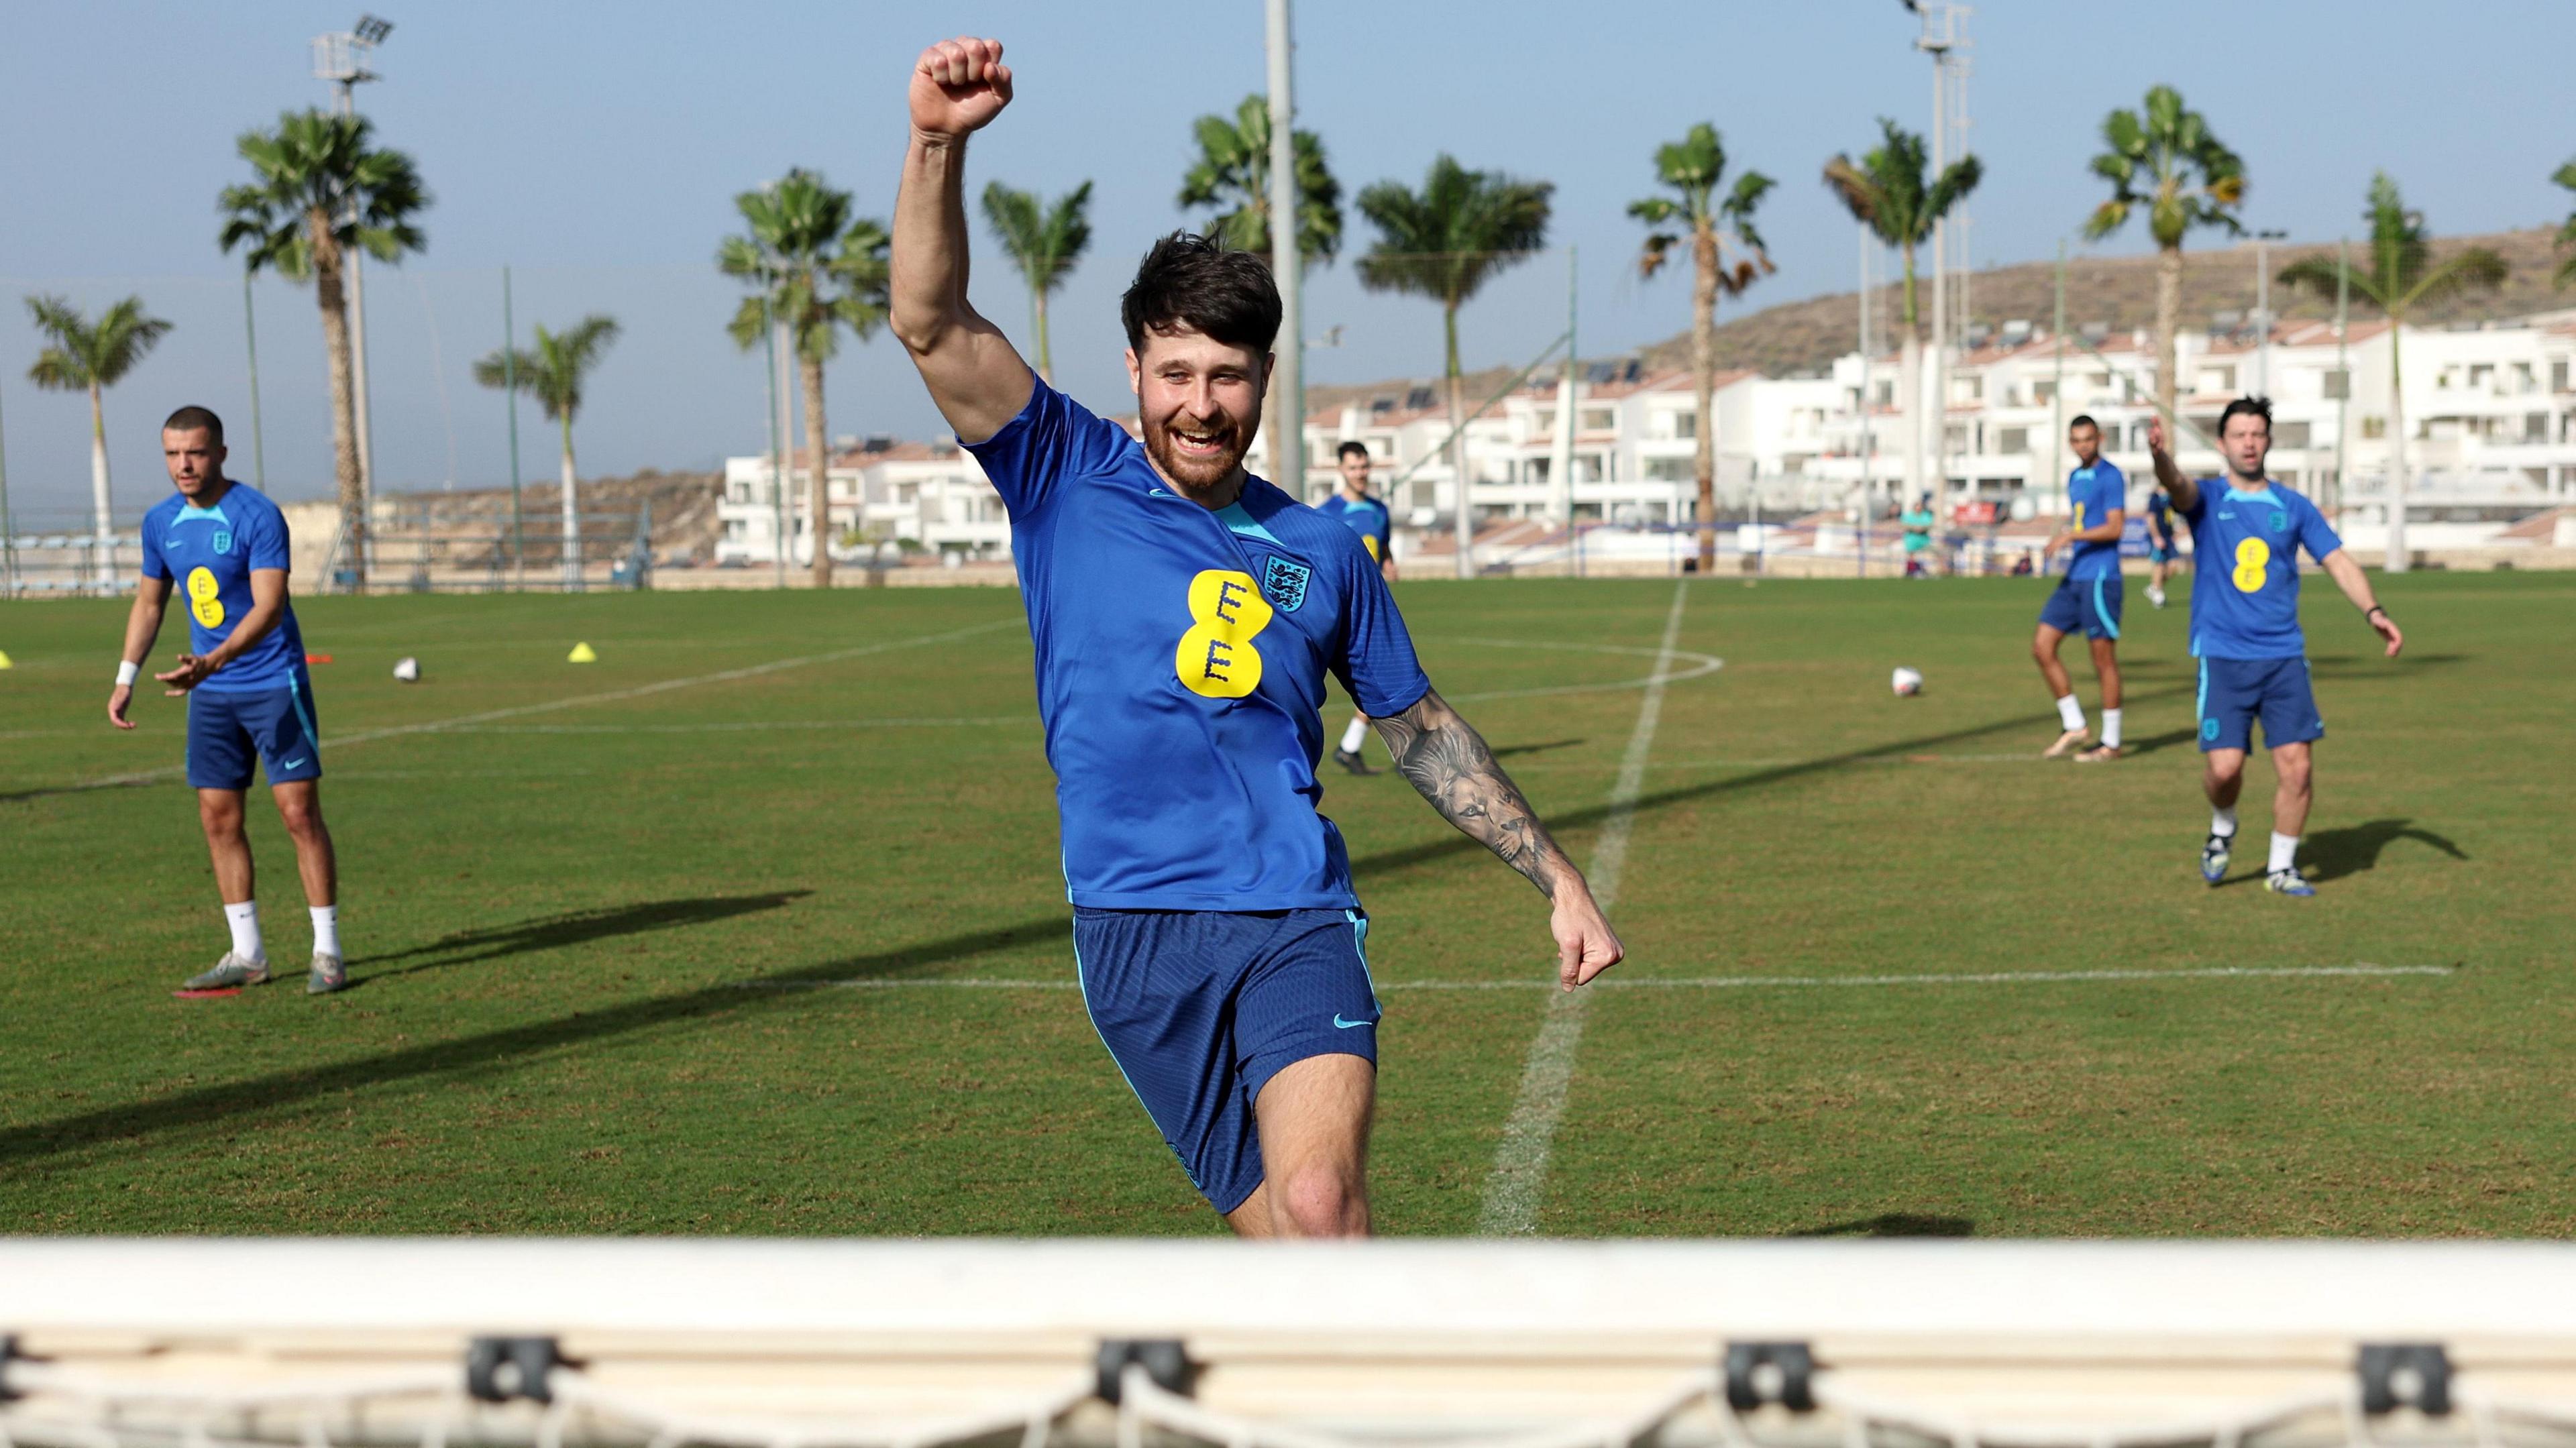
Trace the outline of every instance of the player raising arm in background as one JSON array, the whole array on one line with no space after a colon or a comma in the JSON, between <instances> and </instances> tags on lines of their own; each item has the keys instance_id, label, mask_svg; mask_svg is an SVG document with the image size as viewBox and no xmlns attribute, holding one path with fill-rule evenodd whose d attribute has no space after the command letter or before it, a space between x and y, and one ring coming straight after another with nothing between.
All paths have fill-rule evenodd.
<instances>
[{"instance_id":1,"label":"player raising arm in background","mask_svg":"<svg viewBox=\"0 0 2576 1448\"><path fill-rule=\"evenodd\" d=\"M1000 331L968 304L963 164L967 139L1012 102L1013 76L996 41L960 38L925 50L910 77L911 132L893 233L891 321L939 408L1004 499L1035 650L1038 700L1057 789L1079 982L1094 1024L1196 1187L1245 1236L1366 1234L1365 1150L1373 1104L1378 1013L1363 954L1366 930L1339 830L1318 812L1324 675L1336 675L1386 739L1401 770L1446 817L1527 876L1549 900L1562 987L1573 990L1619 961L1622 949L1583 881L1474 731L1430 689L1376 562L1358 537L1240 466L1258 430L1281 301L1261 260L1186 234L1163 238L1147 255L1121 305L1143 444L1036 378Z\"/></svg>"},{"instance_id":2,"label":"player raising arm in background","mask_svg":"<svg viewBox=\"0 0 2576 1448\"><path fill-rule=\"evenodd\" d=\"M2161 417L2150 423L2150 449L2156 475L2195 539L2190 651L2199 659L2198 735L2205 762L2204 789L2214 812L2200 862L2205 882L2215 886L2225 877L2238 827L2236 809L2254 724L2258 718L2276 773L2275 809L2266 880L2272 892L2302 898L2316 893L2296 867L2295 856L2312 802L2312 743L2325 732L2311 686L2299 615L2298 549L2305 548L2381 638L2391 659L2402 649L2402 635L2321 513L2304 497L2269 480L2264 467L2271 441L2269 400L2245 396L2229 403L2221 416L2219 445L2226 474L2199 482L2184 476L2168 451Z\"/></svg>"}]
</instances>

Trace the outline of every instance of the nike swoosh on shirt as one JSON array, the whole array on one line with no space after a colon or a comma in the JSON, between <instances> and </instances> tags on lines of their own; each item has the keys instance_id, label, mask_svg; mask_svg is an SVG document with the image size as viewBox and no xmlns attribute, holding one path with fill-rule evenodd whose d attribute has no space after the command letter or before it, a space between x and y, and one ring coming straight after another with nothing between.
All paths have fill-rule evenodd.
<instances>
[{"instance_id":1,"label":"nike swoosh on shirt","mask_svg":"<svg viewBox=\"0 0 2576 1448\"><path fill-rule=\"evenodd\" d=\"M1375 1020L1366 1019L1355 1021L1346 1020L1337 1012L1333 1019L1333 1024L1340 1029L1351 1029L1375 1025Z\"/></svg>"},{"instance_id":2,"label":"nike swoosh on shirt","mask_svg":"<svg viewBox=\"0 0 2576 1448\"><path fill-rule=\"evenodd\" d=\"M280 765L280 769L289 769L298 768L308 760L300 759L285 762Z\"/></svg>"}]
</instances>

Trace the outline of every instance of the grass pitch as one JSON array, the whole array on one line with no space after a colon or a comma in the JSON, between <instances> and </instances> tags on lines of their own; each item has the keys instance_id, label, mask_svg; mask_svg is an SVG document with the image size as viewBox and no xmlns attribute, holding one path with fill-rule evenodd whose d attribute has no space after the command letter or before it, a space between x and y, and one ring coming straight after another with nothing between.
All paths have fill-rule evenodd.
<instances>
[{"instance_id":1,"label":"grass pitch","mask_svg":"<svg viewBox=\"0 0 2576 1448\"><path fill-rule=\"evenodd\" d=\"M1075 992L1054 819L1015 593L962 591L302 600L326 752L353 991L309 1001L294 984L308 937L287 843L263 797L251 810L268 942L288 982L209 1002L169 997L225 943L180 758L180 708L147 696L132 736L101 717L122 605L64 602L0 608L0 856L8 883L0 998L0 1230L41 1232L1204 1233L1217 1230L1095 1040ZM1693 583L1614 913L1632 956L1592 1006L1542 1198L1541 1229L1568 1234L2558 1234L2576 1225L2563 1178L2576 1127L2576 992L2568 988L2576 579L2419 575L2383 582L2411 649L2388 665L2328 586L2308 590L2326 739L2307 854L2319 899L2282 901L2259 888L2270 774L2255 764L2237 880L2204 889L2184 610L2131 612L2127 761L2104 768L2036 760L2057 725L2024 649L2045 581ZM1387 1009L1374 1182L1384 1230L1468 1231L1542 1010L1551 954L1537 895L1436 818L1398 778L1329 777L1327 805L1351 840ZM1481 726L1578 860L1590 859L1675 585L1667 581L1408 585L1400 594L1435 681ZM2359 964L2454 967L2437 976L2195 975ZM1913 975L2013 975L2009 982L1850 984ZM1922 698L1889 695L1895 664L1928 673ZM423 660L421 685L389 677L400 655Z\"/></svg>"}]
</instances>

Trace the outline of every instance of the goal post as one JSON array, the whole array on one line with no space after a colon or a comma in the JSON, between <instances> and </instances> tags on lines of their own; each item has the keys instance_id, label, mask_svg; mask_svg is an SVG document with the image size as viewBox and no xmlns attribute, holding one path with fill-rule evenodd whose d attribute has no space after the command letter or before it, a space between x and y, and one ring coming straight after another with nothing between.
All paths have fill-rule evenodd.
<instances>
[{"instance_id":1,"label":"goal post","mask_svg":"<svg viewBox=\"0 0 2576 1448\"><path fill-rule=\"evenodd\" d=\"M1597 1444L2135 1448L2184 1443L2576 1443L2576 1248L2537 1243L1395 1242L1284 1245L1206 1242L9 1239L0 1252L0 1445L124 1448L500 1443L849 1448L861 1445L1202 1443L1295 1448L1382 1444L1581 1448Z\"/></svg>"}]
</instances>

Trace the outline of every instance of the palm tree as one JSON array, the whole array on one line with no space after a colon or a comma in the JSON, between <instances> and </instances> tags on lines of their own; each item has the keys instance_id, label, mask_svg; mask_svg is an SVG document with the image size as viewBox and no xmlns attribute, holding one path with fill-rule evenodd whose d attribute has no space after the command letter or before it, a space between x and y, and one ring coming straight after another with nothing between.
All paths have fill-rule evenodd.
<instances>
[{"instance_id":1,"label":"palm tree","mask_svg":"<svg viewBox=\"0 0 2576 1448\"><path fill-rule=\"evenodd\" d=\"M2210 226L2240 235L2244 228L2231 212L2243 202L2246 185L2241 159L2214 136L2200 112L2186 110L2177 91L2159 84L2146 92L2142 112L2116 109L2105 118L2101 132L2108 149L2093 159L2090 170L2113 185L2114 194L2095 209L2083 228L2086 238L2097 241L2121 229L2134 209L2144 208L2151 237L2159 249L2156 298L2157 406L2170 425L2176 414L2183 241L2190 230Z\"/></svg>"},{"instance_id":2,"label":"palm tree","mask_svg":"<svg viewBox=\"0 0 2576 1448\"><path fill-rule=\"evenodd\" d=\"M613 318L596 314L586 317L562 334L551 334L542 325L534 328L534 350L499 349L474 363L475 376L482 385L498 388L510 387L537 398L547 418L559 421L561 432L561 517L564 582L569 591L582 586L572 422L582 402L585 381L621 328Z\"/></svg>"},{"instance_id":3,"label":"palm tree","mask_svg":"<svg viewBox=\"0 0 2576 1448\"><path fill-rule=\"evenodd\" d=\"M1903 259L1901 384L1911 425L1907 430L1908 505L1927 491L1923 476L1925 426L1943 427L1946 399L1928 410L1923 406L1916 284L1916 250L1930 239L1935 223L1972 192L1982 179L1982 163L1973 155L1964 156L1931 177L1924 138L1881 118L1882 142L1855 162L1846 154L1838 154L1824 165L1823 180L1851 214L1883 242L1901 249ZM1946 493L1946 474L1931 491Z\"/></svg>"},{"instance_id":4,"label":"palm tree","mask_svg":"<svg viewBox=\"0 0 2576 1448\"><path fill-rule=\"evenodd\" d=\"M91 463L94 511L93 548L99 584L112 587L116 580L111 554L112 523L109 473L103 426L103 393L142 360L171 328L170 322L145 315L141 298L133 295L112 305L93 324L61 296L29 296L25 300L39 329L52 339L29 370L29 379L44 390L87 391L92 411Z\"/></svg>"},{"instance_id":5,"label":"palm tree","mask_svg":"<svg viewBox=\"0 0 2576 1448\"><path fill-rule=\"evenodd\" d=\"M1649 197L1630 203L1629 215L1658 229L1679 224L1681 230L1657 230L1648 236L1639 259L1640 276L1651 278L1663 265L1671 248L1687 238L1694 263L1692 351L1697 403L1695 422L1699 572L1705 577L1715 566L1713 399L1714 375L1714 315L1718 296L1738 297L1760 276L1775 270L1751 216L1775 182L1759 172L1746 172L1722 201L1715 196L1727 164L1721 138L1711 123L1695 124L1680 142L1661 145L1654 154L1658 180L1678 195ZM1725 252L1744 253L1729 267Z\"/></svg>"},{"instance_id":6,"label":"palm tree","mask_svg":"<svg viewBox=\"0 0 2576 1448\"><path fill-rule=\"evenodd\" d=\"M2559 230L2556 239L2559 248L2569 253L2561 262L2554 276L2554 285L2563 288L2576 283L2576 211L2572 211ZM2576 192L2576 159L2571 159L2555 171L2551 179L2554 184L2571 192Z\"/></svg>"},{"instance_id":7,"label":"palm tree","mask_svg":"<svg viewBox=\"0 0 2576 1448\"><path fill-rule=\"evenodd\" d=\"M1552 182L1518 180L1498 172L1469 171L1444 152L1435 158L1418 193L1391 179L1364 189L1356 206L1381 234L1357 265L1360 279L1366 289L1421 296L1438 302L1443 310L1451 463L1456 493L1455 533L1460 577L1473 577L1473 522L1465 457L1457 319L1459 308L1497 273L1529 257L1543 246L1551 208Z\"/></svg>"},{"instance_id":8,"label":"palm tree","mask_svg":"<svg viewBox=\"0 0 2576 1448\"><path fill-rule=\"evenodd\" d=\"M371 148L372 126L362 117L335 115L318 110L284 113L274 131L248 131L237 140L237 151L257 172L256 182L225 188L218 201L227 218L219 238L225 252L245 245L248 271L271 269L292 281L313 280L325 335L332 406L335 471L342 518L342 553L357 588L365 587L367 517L357 449L352 357L343 284L344 259L352 246L389 265L427 244L414 218L431 203L411 158L400 151Z\"/></svg>"},{"instance_id":9,"label":"palm tree","mask_svg":"<svg viewBox=\"0 0 2576 1448\"><path fill-rule=\"evenodd\" d=\"M1249 251L1268 259L1272 254L1269 178L1271 130L1267 99L1257 94L1245 97L1231 122L1221 115L1203 115L1192 124L1199 154L1185 173L1177 203L1182 209L1216 209L1206 231L1231 249ZM1303 262L1332 261L1338 253L1343 225L1340 184L1331 172L1316 132L1292 130L1298 200L1298 244Z\"/></svg>"},{"instance_id":10,"label":"palm tree","mask_svg":"<svg viewBox=\"0 0 2576 1448\"><path fill-rule=\"evenodd\" d=\"M737 195L736 205L750 233L725 239L717 253L720 272L760 288L741 302L728 333L744 351L759 345L773 316L787 325L804 392L808 453L813 462L808 484L814 586L830 587L833 568L827 477L829 456L823 382L825 364L837 354L844 326L864 342L887 318L889 233L881 220L852 217L853 194L828 187L820 174L797 167L772 184Z\"/></svg>"},{"instance_id":11,"label":"palm tree","mask_svg":"<svg viewBox=\"0 0 2576 1448\"><path fill-rule=\"evenodd\" d=\"M1030 288L1038 374L1051 385L1052 381L1046 298L1069 274L1091 242L1091 229L1086 215L1093 184L1087 180L1048 207L1035 194L1015 190L998 181L990 183L981 197L985 217Z\"/></svg>"},{"instance_id":12,"label":"palm tree","mask_svg":"<svg viewBox=\"0 0 2576 1448\"><path fill-rule=\"evenodd\" d=\"M2410 481L2406 459L2399 335L2415 308L2469 290L2501 287L2510 268L2499 254L2485 247L2464 248L2436 264L2431 255L2431 239L2421 213L2406 210L2395 182L2383 171L2374 175L2364 215L2371 232L2367 265L2354 265L2345 259L2320 255L2304 258L2284 268L2278 277L2288 287L2331 299L2341 283L2355 295L2378 307L2389 322L2390 388L2391 495L2385 568L2391 572L2404 572L2409 564L2404 535Z\"/></svg>"}]
</instances>

